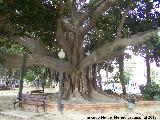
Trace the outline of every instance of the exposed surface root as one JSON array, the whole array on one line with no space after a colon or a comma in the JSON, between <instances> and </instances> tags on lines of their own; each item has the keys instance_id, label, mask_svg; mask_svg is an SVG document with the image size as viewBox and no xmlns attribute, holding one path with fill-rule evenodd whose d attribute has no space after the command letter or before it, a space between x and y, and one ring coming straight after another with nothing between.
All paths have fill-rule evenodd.
<instances>
[{"instance_id":1,"label":"exposed surface root","mask_svg":"<svg viewBox=\"0 0 160 120\"><path fill-rule=\"evenodd\" d=\"M126 103L126 101L124 99L109 95L103 95L99 93L96 91L92 91L91 95L92 99L88 101L89 100L84 99L79 92L78 89L75 89L75 93L74 91L75 96L71 95L69 101L67 102L72 103L76 103L80 104L85 103L83 104L88 103Z\"/></svg>"},{"instance_id":2,"label":"exposed surface root","mask_svg":"<svg viewBox=\"0 0 160 120\"><path fill-rule=\"evenodd\" d=\"M116 97L109 95L103 95L99 93L96 91L92 91L91 98L92 96L92 102L101 103L109 103L118 102L122 102L122 103L126 102L124 99Z\"/></svg>"},{"instance_id":3,"label":"exposed surface root","mask_svg":"<svg viewBox=\"0 0 160 120\"><path fill-rule=\"evenodd\" d=\"M77 88L76 88L74 92L74 95L71 95L69 99L69 102L77 103L81 104L82 103L88 103L90 102L86 100L82 97Z\"/></svg>"}]
</instances>

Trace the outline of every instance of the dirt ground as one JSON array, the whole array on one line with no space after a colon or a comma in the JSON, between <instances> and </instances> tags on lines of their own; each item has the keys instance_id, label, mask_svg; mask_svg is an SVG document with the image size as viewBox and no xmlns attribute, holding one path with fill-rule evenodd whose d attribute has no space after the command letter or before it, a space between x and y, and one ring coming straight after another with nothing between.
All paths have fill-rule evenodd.
<instances>
[{"instance_id":1,"label":"dirt ground","mask_svg":"<svg viewBox=\"0 0 160 120\"><path fill-rule=\"evenodd\" d=\"M95 119L104 120L102 119L112 120L119 119L116 117L124 116L129 118L130 117L141 117L141 120L143 120L146 115L150 115L155 116L158 118L155 120L160 120L160 112L155 113L154 115L149 113L144 113L144 114L128 112L127 113L122 111L121 113L109 114L105 113L107 114L96 113L98 114L83 114L71 111L73 112L69 113L71 112L67 112L67 114L63 113L62 115L57 112L58 113L53 112L47 113L41 113L39 114L35 113L34 117L33 117L27 120L91 120ZM13 98L16 98L18 94L18 89L14 89L16 90L10 90L0 91L0 112L7 111L7 110L14 111L13 106ZM0 114L0 120L22 120L22 118L17 118L12 116L6 115L4 115ZM58 91L58 89L56 88L53 89L47 88L45 89L45 93L54 93ZM33 87L24 87L23 92L24 93L30 92L31 90L35 90L35 88ZM20 114L25 114L26 111L26 116L28 114L27 111L21 110L17 113ZM72 102L74 103L74 101L69 101ZM103 102L103 101L104 100L100 101ZM105 99L104 103L106 101ZM113 99L108 99L111 100ZM75 104L77 103L76 101ZM94 102L96 102L95 100Z\"/></svg>"}]
</instances>

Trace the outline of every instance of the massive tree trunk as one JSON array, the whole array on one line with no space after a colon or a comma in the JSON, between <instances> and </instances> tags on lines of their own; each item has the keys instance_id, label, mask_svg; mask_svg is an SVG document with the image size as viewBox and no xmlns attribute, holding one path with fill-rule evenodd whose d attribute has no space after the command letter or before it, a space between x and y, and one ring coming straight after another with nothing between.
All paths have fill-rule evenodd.
<instances>
[{"instance_id":1,"label":"massive tree trunk","mask_svg":"<svg viewBox=\"0 0 160 120\"><path fill-rule=\"evenodd\" d=\"M65 100L69 100L69 98L71 90L71 76L66 74L65 77L65 79L63 81L63 92L62 99Z\"/></svg>"}]
</instances>

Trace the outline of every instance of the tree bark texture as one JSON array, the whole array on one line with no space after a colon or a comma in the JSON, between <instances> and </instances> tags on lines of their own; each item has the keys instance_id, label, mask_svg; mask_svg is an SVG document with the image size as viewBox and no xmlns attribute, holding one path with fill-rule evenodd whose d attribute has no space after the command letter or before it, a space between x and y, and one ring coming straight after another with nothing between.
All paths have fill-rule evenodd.
<instances>
[{"instance_id":1,"label":"tree bark texture","mask_svg":"<svg viewBox=\"0 0 160 120\"><path fill-rule=\"evenodd\" d=\"M23 88L23 79L25 72L25 68L27 57L27 55L25 53L23 56L21 69L20 72L20 85L18 95L18 96L21 101L21 97Z\"/></svg>"},{"instance_id":2,"label":"tree bark texture","mask_svg":"<svg viewBox=\"0 0 160 120\"><path fill-rule=\"evenodd\" d=\"M147 46L146 47L146 62L147 72L146 70L147 74L147 84L151 84L150 70L150 59L149 50Z\"/></svg>"},{"instance_id":3,"label":"tree bark texture","mask_svg":"<svg viewBox=\"0 0 160 120\"><path fill-rule=\"evenodd\" d=\"M124 74L124 50L122 54L118 56L119 70L119 74L120 72L119 77L122 87L122 89L124 96L126 93L125 81Z\"/></svg>"}]
</instances>

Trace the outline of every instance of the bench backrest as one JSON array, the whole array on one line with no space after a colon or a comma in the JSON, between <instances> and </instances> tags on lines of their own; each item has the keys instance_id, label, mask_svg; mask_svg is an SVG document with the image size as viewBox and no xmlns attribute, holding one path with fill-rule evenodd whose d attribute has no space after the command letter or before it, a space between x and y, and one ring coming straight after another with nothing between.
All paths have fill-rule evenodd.
<instances>
[{"instance_id":1,"label":"bench backrest","mask_svg":"<svg viewBox=\"0 0 160 120\"><path fill-rule=\"evenodd\" d=\"M22 100L27 101L45 101L46 99L46 97L44 96L40 96L27 94L22 94L21 97Z\"/></svg>"}]
</instances>

